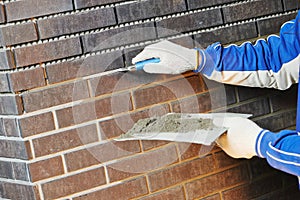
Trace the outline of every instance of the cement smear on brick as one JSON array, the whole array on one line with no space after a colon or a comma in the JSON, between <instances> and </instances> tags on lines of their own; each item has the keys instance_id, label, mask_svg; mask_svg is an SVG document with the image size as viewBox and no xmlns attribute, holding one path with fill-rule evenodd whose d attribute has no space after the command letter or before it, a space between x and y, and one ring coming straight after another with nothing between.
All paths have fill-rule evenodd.
<instances>
[{"instance_id":1,"label":"cement smear on brick","mask_svg":"<svg viewBox=\"0 0 300 200\"><path fill-rule=\"evenodd\" d=\"M132 129L127 132L127 133L122 135L121 138L127 138L132 137L133 134L143 134L152 133L167 132L182 133L193 132L200 129L205 130L211 130L216 127L213 124L211 119L207 118L182 118L180 114L172 114L168 115L165 115L161 117L160 117L141 119L134 125Z\"/></svg>"}]
</instances>

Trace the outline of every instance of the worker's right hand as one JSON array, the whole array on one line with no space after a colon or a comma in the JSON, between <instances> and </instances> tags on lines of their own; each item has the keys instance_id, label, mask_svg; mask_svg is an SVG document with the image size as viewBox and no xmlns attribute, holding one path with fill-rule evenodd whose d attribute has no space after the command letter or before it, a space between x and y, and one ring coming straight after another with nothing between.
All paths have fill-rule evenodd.
<instances>
[{"instance_id":1,"label":"worker's right hand","mask_svg":"<svg viewBox=\"0 0 300 200\"><path fill-rule=\"evenodd\" d=\"M145 64L144 68L143 68L145 72L151 73L170 74L179 74L187 71L196 69L198 66L200 61L198 60L199 58L197 50L193 49L189 49L173 43L165 40L148 46L139 54L132 60L133 64L142 61L153 58L159 58L161 62L157 63L153 63Z\"/></svg>"},{"instance_id":2,"label":"worker's right hand","mask_svg":"<svg viewBox=\"0 0 300 200\"><path fill-rule=\"evenodd\" d=\"M216 142L219 146L221 148L230 156L234 158L250 158L256 155L256 140L259 134L263 129L261 128L252 121L248 119L240 117L226 117L224 118L218 118L214 119L213 123L218 126L228 128L227 133L222 135L218 138Z\"/></svg>"}]
</instances>

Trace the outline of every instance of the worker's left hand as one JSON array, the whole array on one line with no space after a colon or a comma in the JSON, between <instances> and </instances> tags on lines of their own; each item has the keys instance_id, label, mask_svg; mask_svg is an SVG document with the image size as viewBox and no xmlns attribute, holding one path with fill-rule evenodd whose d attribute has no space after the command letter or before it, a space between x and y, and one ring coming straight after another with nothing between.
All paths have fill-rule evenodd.
<instances>
[{"instance_id":1,"label":"worker's left hand","mask_svg":"<svg viewBox=\"0 0 300 200\"><path fill-rule=\"evenodd\" d=\"M157 63L153 63L145 64L144 68L143 68L145 72L151 73L172 74L179 74L191 70L198 68L197 58L198 54L196 49L189 49L176 44L165 40L166 41L159 42L155 44L150 45L144 48L145 49L134 58L132 60L133 65L138 62L153 58L159 58L161 62Z\"/></svg>"},{"instance_id":2,"label":"worker's left hand","mask_svg":"<svg viewBox=\"0 0 300 200\"><path fill-rule=\"evenodd\" d=\"M213 121L215 125L224 127L229 128L227 132L219 137L216 142L219 146L221 148L230 156L234 158L250 158L256 155L255 144L256 146L256 140L259 134L263 129L261 128L252 121L248 119L240 117L227 117L223 118L218 118Z\"/></svg>"}]
</instances>

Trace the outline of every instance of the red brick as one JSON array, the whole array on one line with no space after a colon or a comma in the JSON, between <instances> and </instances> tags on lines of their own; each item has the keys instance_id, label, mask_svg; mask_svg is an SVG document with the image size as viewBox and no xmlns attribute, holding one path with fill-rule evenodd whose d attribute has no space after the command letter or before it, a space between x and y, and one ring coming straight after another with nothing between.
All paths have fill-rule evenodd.
<instances>
[{"instance_id":1,"label":"red brick","mask_svg":"<svg viewBox=\"0 0 300 200\"><path fill-rule=\"evenodd\" d=\"M240 166L238 167L229 169L225 171L205 177L193 181L186 184L186 191L188 199L192 199L199 198L203 197L211 193L220 191L220 190L248 181L249 179L248 171L246 166Z\"/></svg>"},{"instance_id":2,"label":"red brick","mask_svg":"<svg viewBox=\"0 0 300 200\"><path fill-rule=\"evenodd\" d=\"M62 109L56 111L57 113L58 122L60 127L64 127L69 126L80 123L113 115L132 110L132 106L130 97L130 93L121 93L123 94L114 95L110 97L95 100L91 102L85 103L71 107Z\"/></svg>"},{"instance_id":3,"label":"red brick","mask_svg":"<svg viewBox=\"0 0 300 200\"><path fill-rule=\"evenodd\" d=\"M47 38L54 37L67 34L75 33L88 30L95 29L112 25L116 24L115 14L113 8L100 8L102 9L89 10L89 12L78 12L73 14L57 16L55 17L38 20L37 22L39 30L40 36L42 39ZM95 16L99 16L96 21Z\"/></svg>"},{"instance_id":4,"label":"red brick","mask_svg":"<svg viewBox=\"0 0 300 200\"><path fill-rule=\"evenodd\" d=\"M178 162L178 159L176 150L175 145L168 145L161 148L152 151L148 151L138 155L121 160L118 162L108 165L108 175L111 181L116 181L128 178L143 173L163 167L167 166L174 163Z\"/></svg>"},{"instance_id":5,"label":"red brick","mask_svg":"<svg viewBox=\"0 0 300 200\"><path fill-rule=\"evenodd\" d=\"M160 140L142 140L141 143L142 141L142 146L144 151L147 151L157 147L159 147L164 145L169 144L169 142Z\"/></svg>"},{"instance_id":6,"label":"red brick","mask_svg":"<svg viewBox=\"0 0 300 200\"><path fill-rule=\"evenodd\" d=\"M68 171L74 171L83 168L102 163L116 159L119 159L123 157L138 153L142 150L140 150L139 142L137 141L125 141L123 142L109 142L97 145L97 146L92 147L66 154L65 157Z\"/></svg>"},{"instance_id":7,"label":"red brick","mask_svg":"<svg viewBox=\"0 0 300 200\"><path fill-rule=\"evenodd\" d=\"M40 161L32 163L29 164L29 169L32 183L33 182L34 182L44 179L52 177L57 176L64 174L64 171L63 166L62 159L59 155L59 157L56 157L45 160Z\"/></svg>"},{"instance_id":8,"label":"red brick","mask_svg":"<svg viewBox=\"0 0 300 200\"><path fill-rule=\"evenodd\" d=\"M242 160L235 159L227 155L225 152L221 151L222 152L218 152L214 154L215 160L216 160L216 164L217 168L222 168L226 167L240 163L241 163L244 161Z\"/></svg>"},{"instance_id":9,"label":"red brick","mask_svg":"<svg viewBox=\"0 0 300 200\"><path fill-rule=\"evenodd\" d=\"M53 60L55 60L67 57L78 55L82 53L80 42L79 38L70 38L68 39L67 39L56 41L39 44L33 45L31 46L21 47L14 49L15 56L16 62L17 67L27 66Z\"/></svg>"},{"instance_id":10,"label":"red brick","mask_svg":"<svg viewBox=\"0 0 300 200\"><path fill-rule=\"evenodd\" d=\"M35 26L33 22L29 22L25 23L17 24L7 26L3 26L0 31L1 31L1 35L0 36L1 40L0 44L3 46L10 46L16 44L28 42L33 41L38 39L37 32L35 28Z\"/></svg>"},{"instance_id":11,"label":"red brick","mask_svg":"<svg viewBox=\"0 0 300 200\"><path fill-rule=\"evenodd\" d=\"M18 95L0 95L0 114L7 115L18 115L22 113L23 111L23 107L21 97Z\"/></svg>"},{"instance_id":12,"label":"red brick","mask_svg":"<svg viewBox=\"0 0 300 200\"><path fill-rule=\"evenodd\" d=\"M201 84L200 79L198 75L195 75L190 77L177 80L165 83L151 87L146 88L142 88L135 91L133 95L135 104L136 107L139 108L147 106L154 104L161 103L167 101L173 100L184 97L184 96L193 95L200 92L204 91L203 84Z\"/></svg>"},{"instance_id":13,"label":"red brick","mask_svg":"<svg viewBox=\"0 0 300 200\"><path fill-rule=\"evenodd\" d=\"M8 74L9 76L11 88L12 91L19 91L31 89L33 88L45 86L46 84L44 76L44 69L42 68L35 68L37 69L23 70L25 71L14 72L10 74Z\"/></svg>"},{"instance_id":14,"label":"red brick","mask_svg":"<svg viewBox=\"0 0 300 200\"><path fill-rule=\"evenodd\" d=\"M152 108L143 110L130 114L123 115L123 116L112 119L105 121L100 122L101 132L102 139L109 139L114 137L119 136L124 133L131 129L136 122L140 119L145 118L156 116L160 116L165 114L169 112L169 110L168 105L164 104L165 105L153 106Z\"/></svg>"},{"instance_id":15,"label":"red brick","mask_svg":"<svg viewBox=\"0 0 300 200\"><path fill-rule=\"evenodd\" d=\"M117 50L112 52L87 57L83 59L77 59L54 64L50 64L46 66L47 76L48 80L50 84L57 83L64 81L100 73L111 70L123 67L124 65L122 56L121 51ZM105 81L100 84L106 84L100 88L110 86L106 81ZM119 74L117 73L115 73L111 75ZM125 73L120 73L121 75ZM107 76L102 76L105 77Z\"/></svg>"},{"instance_id":16,"label":"red brick","mask_svg":"<svg viewBox=\"0 0 300 200\"><path fill-rule=\"evenodd\" d=\"M28 117L23 118L19 119L19 123L22 136L25 137L31 136L34 135L41 133L50 131L55 129L54 121L52 113L48 112L49 113L45 113Z\"/></svg>"},{"instance_id":17,"label":"red brick","mask_svg":"<svg viewBox=\"0 0 300 200\"><path fill-rule=\"evenodd\" d=\"M65 196L82 191L102 185L106 183L105 175L103 167L96 169L92 170L63 178L56 180L43 184L42 185L42 189L44 194L44 198L47 199L54 199Z\"/></svg>"},{"instance_id":18,"label":"red brick","mask_svg":"<svg viewBox=\"0 0 300 200\"><path fill-rule=\"evenodd\" d=\"M87 126L62 132L36 139L33 140L33 145L36 157L43 156L55 153L65 150L80 146L94 142L98 141L97 131L95 125L91 125Z\"/></svg>"},{"instance_id":19,"label":"red brick","mask_svg":"<svg viewBox=\"0 0 300 200\"><path fill-rule=\"evenodd\" d=\"M202 198L200 199L202 200L222 200L220 196L220 194L216 194L208 197Z\"/></svg>"},{"instance_id":20,"label":"red brick","mask_svg":"<svg viewBox=\"0 0 300 200\"><path fill-rule=\"evenodd\" d=\"M70 0L53 0L50 2L43 0L31 0L29 1L17 1L9 2L5 4L7 15L7 21L11 21L34 17L39 16L66 11L69 10L73 10L72 1Z\"/></svg>"},{"instance_id":21,"label":"red brick","mask_svg":"<svg viewBox=\"0 0 300 200\"><path fill-rule=\"evenodd\" d=\"M174 199L179 200L185 200L184 190L183 190L182 186L178 186L178 187L168 189L164 191L147 196L143 198L140 198L140 200L170 200Z\"/></svg>"},{"instance_id":22,"label":"red brick","mask_svg":"<svg viewBox=\"0 0 300 200\"><path fill-rule=\"evenodd\" d=\"M179 154L181 158L181 160L184 160L189 159L194 157L198 157L200 156L200 152L202 148L206 148L203 145L199 144L183 143L178 143ZM206 152L209 153L211 152Z\"/></svg>"},{"instance_id":23,"label":"red brick","mask_svg":"<svg viewBox=\"0 0 300 200\"><path fill-rule=\"evenodd\" d=\"M226 200L232 200L249 199L253 199L257 197L263 196L263 195L273 191L279 190L282 186L282 181L280 176L276 175L273 175L275 176L265 178L261 180L252 182L252 183L234 188L223 192L223 199Z\"/></svg>"},{"instance_id":24,"label":"red brick","mask_svg":"<svg viewBox=\"0 0 300 200\"><path fill-rule=\"evenodd\" d=\"M30 112L59 105L86 98L90 97L89 96L87 85L88 84L84 81L79 81L81 82L76 82L68 84L56 86L57 87L48 87L42 90L34 91L23 94L23 99L25 110L28 112Z\"/></svg>"},{"instance_id":25,"label":"red brick","mask_svg":"<svg viewBox=\"0 0 300 200\"><path fill-rule=\"evenodd\" d=\"M168 168L149 174L149 186L151 191L156 191L188 180L204 174L212 172L214 169L214 164L212 156L208 156L201 159L197 159Z\"/></svg>"},{"instance_id":26,"label":"red brick","mask_svg":"<svg viewBox=\"0 0 300 200\"><path fill-rule=\"evenodd\" d=\"M148 194L147 184L145 179L143 176L142 178L130 180L131 181L124 182L114 186L108 187L110 188L105 188L101 190L74 198L72 199L77 200L105 200L109 199L126 200L134 198Z\"/></svg>"}]
</instances>

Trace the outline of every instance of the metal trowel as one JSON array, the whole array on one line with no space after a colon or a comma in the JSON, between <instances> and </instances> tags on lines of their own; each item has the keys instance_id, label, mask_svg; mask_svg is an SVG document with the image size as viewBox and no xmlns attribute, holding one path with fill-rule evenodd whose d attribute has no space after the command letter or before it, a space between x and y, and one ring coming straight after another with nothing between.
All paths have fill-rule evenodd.
<instances>
[{"instance_id":1,"label":"metal trowel","mask_svg":"<svg viewBox=\"0 0 300 200\"><path fill-rule=\"evenodd\" d=\"M220 136L227 131L227 127L217 127L212 124L211 128L207 129L201 129L193 131L187 132L158 132L136 133L132 133L128 134L128 132L115 139L117 141L140 140L163 140L168 141L183 142L201 144L209 146ZM211 119L212 122L215 118L219 118L221 120L225 117L241 117L248 118L252 115L250 114L228 113L212 113L208 114L181 114L181 118L186 120L191 119ZM170 113L166 115L171 115L175 113Z\"/></svg>"}]
</instances>

